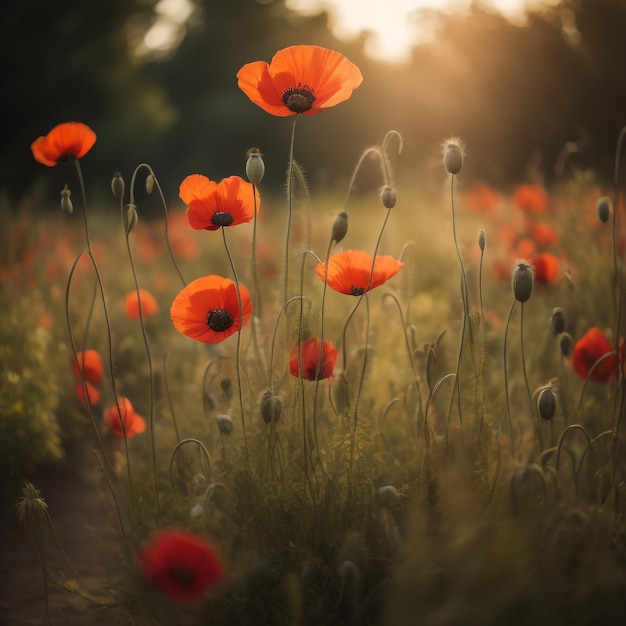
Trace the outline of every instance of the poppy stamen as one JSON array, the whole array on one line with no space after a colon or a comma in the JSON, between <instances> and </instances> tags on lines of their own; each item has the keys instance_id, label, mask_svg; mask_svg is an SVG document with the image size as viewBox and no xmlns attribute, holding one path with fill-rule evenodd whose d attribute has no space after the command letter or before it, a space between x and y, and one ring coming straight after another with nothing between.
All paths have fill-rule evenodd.
<instances>
[{"instance_id":1,"label":"poppy stamen","mask_svg":"<svg viewBox=\"0 0 626 626\"><path fill-rule=\"evenodd\" d=\"M209 311L207 322L208 326L215 332L224 332L233 325L233 315L228 311L224 309L213 309Z\"/></svg>"},{"instance_id":2,"label":"poppy stamen","mask_svg":"<svg viewBox=\"0 0 626 626\"><path fill-rule=\"evenodd\" d=\"M307 85L303 85L298 83L297 87L287 89L283 92L282 101L289 110L296 113L303 113L311 109L316 99L313 89Z\"/></svg>"},{"instance_id":3,"label":"poppy stamen","mask_svg":"<svg viewBox=\"0 0 626 626\"><path fill-rule=\"evenodd\" d=\"M234 217L231 213L224 211L218 211L213 214L211 218L211 222L214 226L223 227L229 226L234 222Z\"/></svg>"},{"instance_id":4,"label":"poppy stamen","mask_svg":"<svg viewBox=\"0 0 626 626\"><path fill-rule=\"evenodd\" d=\"M365 292L365 288L352 286L351 289L351 295L356 296L362 296Z\"/></svg>"}]
</instances>

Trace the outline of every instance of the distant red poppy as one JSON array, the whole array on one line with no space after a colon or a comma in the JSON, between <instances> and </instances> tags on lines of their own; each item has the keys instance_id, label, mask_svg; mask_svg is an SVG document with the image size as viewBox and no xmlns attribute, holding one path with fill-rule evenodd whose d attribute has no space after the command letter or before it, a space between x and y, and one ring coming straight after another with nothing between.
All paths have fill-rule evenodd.
<instances>
[{"instance_id":1,"label":"distant red poppy","mask_svg":"<svg viewBox=\"0 0 626 626\"><path fill-rule=\"evenodd\" d=\"M47 166L56 166L62 159L81 158L90 150L96 141L96 134L85 124L78 122L66 122L56 126L46 135L38 138L30 145L35 160Z\"/></svg>"},{"instance_id":2,"label":"distant red poppy","mask_svg":"<svg viewBox=\"0 0 626 626\"><path fill-rule=\"evenodd\" d=\"M559 236L549 225L543 222L535 223L529 225L530 234L539 246L546 247L556 246L559 241Z\"/></svg>"},{"instance_id":3,"label":"distant red poppy","mask_svg":"<svg viewBox=\"0 0 626 626\"><path fill-rule=\"evenodd\" d=\"M532 184L526 183L516 187L513 194L513 202L516 208L525 211L533 213L542 212L546 210L548 203L548 195L546 190L541 184Z\"/></svg>"},{"instance_id":4,"label":"distant red poppy","mask_svg":"<svg viewBox=\"0 0 626 626\"><path fill-rule=\"evenodd\" d=\"M468 188L463 195L463 198L466 206L471 211L495 216L500 212L502 205L502 201L499 195L488 185L484 183L476 183Z\"/></svg>"},{"instance_id":5,"label":"distant red poppy","mask_svg":"<svg viewBox=\"0 0 626 626\"><path fill-rule=\"evenodd\" d=\"M617 366L614 352L614 348L602 332L598 327L593 327L575 344L572 354L572 365L576 373L582 378L588 378L592 381L601 382L607 382L615 380ZM606 356L594 369L594 363Z\"/></svg>"},{"instance_id":6,"label":"distant red poppy","mask_svg":"<svg viewBox=\"0 0 626 626\"><path fill-rule=\"evenodd\" d=\"M270 64L263 61L258 61L244 65L237 74L239 88L256 104L268 113L281 117L285 117L298 114L312 115L349 99L352 93L362 82L362 76L359 68L338 52L317 46L309 45L296 45L277 51Z\"/></svg>"},{"instance_id":7,"label":"distant red poppy","mask_svg":"<svg viewBox=\"0 0 626 626\"><path fill-rule=\"evenodd\" d=\"M145 319L158 313L159 308L156 300L150 292L144 289L139 289L139 298L136 290L133 290L126 295L125 302L125 311L127 316L132 319L140 319L140 304L142 317Z\"/></svg>"},{"instance_id":8,"label":"distant red poppy","mask_svg":"<svg viewBox=\"0 0 626 626\"><path fill-rule=\"evenodd\" d=\"M233 281L216 275L210 275L193 281L178 294L171 305L170 314L175 328L180 332L194 339L208 344L219 343L238 331L249 322L252 313L252 299L246 286L239 285L242 315L240 321L239 306L236 285Z\"/></svg>"},{"instance_id":9,"label":"distant red poppy","mask_svg":"<svg viewBox=\"0 0 626 626\"><path fill-rule=\"evenodd\" d=\"M327 284L334 290L345 294L358 296L385 283L404 267L403 263L389 256L376 256L372 274L372 267L373 257L367 252L359 250L348 250L332 256L328 261ZM325 267L323 263L319 263L316 268L317 275L323 280L325 276Z\"/></svg>"},{"instance_id":10,"label":"distant red poppy","mask_svg":"<svg viewBox=\"0 0 626 626\"><path fill-rule=\"evenodd\" d=\"M255 196L257 213L260 205L260 196L257 189L250 183L237 176L227 178L218 183L200 174L193 174L185 178L179 187L179 196L188 207L187 216L190 226L197 230L216 230L221 227L232 226L248 222L254 218Z\"/></svg>"},{"instance_id":11,"label":"distant red poppy","mask_svg":"<svg viewBox=\"0 0 626 626\"><path fill-rule=\"evenodd\" d=\"M201 600L208 589L224 578L225 567L216 549L200 537L187 531L176 529L168 529L158 532L146 546L138 553L143 576L163 594L174 601L184 603L193 603Z\"/></svg>"},{"instance_id":12,"label":"distant red poppy","mask_svg":"<svg viewBox=\"0 0 626 626\"><path fill-rule=\"evenodd\" d=\"M144 418L135 411L130 401L125 397L118 397L119 411L115 403L104 411L104 418L108 425L111 432L119 438L124 438L124 434L128 440L129 439L140 433L145 432L146 424Z\"/></svg>"},{"instance_id":13,"label":"distant red poppy","mask_svg":"<svg viewBox=\"0 0 626 626\"><path fill-rule=\"evenodd\" d=\"M534 256L537 250L536 245L530 238L524 237L518 241L515 253L515 256L519 258L529 258Z\"/></svg>"},{"instance_id":14,"label":"distant red poppy","mask_svg":"<svg viewBox=\"0 0 626 626\"><path fill-rule=\"evenodd\" d=\"M99 383L103 375L103 368L101 358L99 352L95 350L85 350L87 351L77 353L76 359L72 364L72 372L76 378L81 378L81 369L84 373L85 380L94 385Z\"/></svg>"},{"instance_id":15,"label":"distant red poppy","mask_svg":"<svg viewBox=\"0 0 626 626\"><path fill-rule=\"evenodd\" d=\"M540 253L532 257L532 263L534 267L534 278L537 283L549 283L553 282L558 278L559 272L559 261L553 254L547 253Z\"/></svg>"},{"instance_id":16,"label":"distant red poppy","mask_svg":"<svg viewBox=\"0 0 626 626\"><path fill-rule=\"evenodd\" d=\"M76 383L76 395L81 404L86 407L87 405L94 406L98 405L100 401L100 391L86 380L84 389L82 380Z\"/></svg>"},{"instance_id":17,"label":"distant red poppy","mask_svg":"<svg viewBox=\"0 0 626 626\"><path fill-rule=\"evenodd\" d=\"M322 344L321 359L320 358L320 341L316 338L312 338L300 344L300 356L303 379L311 381L320 380L328 378L331 383L338 356L338 351L331 342L324 340ZM298 347L296 343L291 350L289 366L291 375L295 377L299 376Z\"/></svg>"}]
</instances>

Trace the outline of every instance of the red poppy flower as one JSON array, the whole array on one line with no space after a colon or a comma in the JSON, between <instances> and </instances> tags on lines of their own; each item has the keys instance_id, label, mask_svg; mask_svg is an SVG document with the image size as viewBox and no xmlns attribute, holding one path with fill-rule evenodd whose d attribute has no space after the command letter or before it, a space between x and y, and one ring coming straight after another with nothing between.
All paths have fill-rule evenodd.
<instances>
[{"instance_id":1,"label":"red poppy flower","mask_svg":"<svg viewBox=\"0 0 626 626\"><path fill-rule=\"evenodd\" d=\"M140 433L145 431L146 425L144 418L136 413L129 399L124 397L118 397L119 408L119 412L116 403L104 411L104 417L109 427L111 432L120 438L124 438L124 432L127 439L129 439Z\"/></svg>"},{"instance_id":2,"label":"red poppy flower","mask_svg":"<svg viewBox=\"0 0 626 626\"><path fill-rule=\"evenodd\" d=\"M361 71L354 64L338 52L317 46L307 45L296 45L277 51L269 65L262 60L244 65L237 74L239 88L256 104L268 113L282 118L300 113L307 115L314 114L347 100L362 81Z\"/></svg>"},{"instance_id":3,"label":"red poppy flower","mask_svg":"<svg viewBox=\"0 0 626 626\"><path fill-rule=\"evenodd\" d=\"M96 134L85 124L78 122L66 122L56 126L45 136L40 137L31 144L31 149L35 160L47 166L56 166L63 158L80 158L88 152L96 141Z\"/></svg>"},{"instance_id":4,"label":"red poppy flower","mask_svg":"<svg viewBox=\"0 0 626 626\"><path fill-rule=\"evenodd\" d=\"M239 288L242 316L240 321L239 305L236 284L231 280L215 275L211 275L193 281L178 294L172 304L170 311L171 318L176 329L189 337L208 344L219 343L238 331L247 324L252 314L252 301L248 289L240 283Z\"/></svg>"},{"instance_id":5,"label":"red poppy flower","mask_svg":"<svg viewBox=\"0 0 626 626\"><path fill-rule=\"evenodd\" d=\"M128 293L125 299L125 311L127 316L132 319L140 319L140 312L139 308L141 304L141 314L144 319L152 316L158 313L159 308L156 300L151 293L144 289L139 289L139 299L136 289Z\"/></svg>"},{"instance_id":6,"label":"red poppy flower","mask_svg":"<svg viewBox=\"0 0 626 626\"><path fill-rule=\"evenodd\" d=\"M200 600L208 589L221 580L225 574L225 567L215 548L198 536L183 530L175 529L166 529L156 534L150 542L139 554L142 575L164 595L177 602L192 603Z\"/></svg>"},{"instance_id":7,"label":"red poppy flower","mask_svg":"<svg viewBox=\"0 0 626 626\"><path fill-rule=\"evenodd\" d=\"M534 278L537 283L549 283L553 282L558 278L559 272L559 261L553 254L547 253L542 253L532 257L532 263L534 267Z\"/></svg>"},{"instance_id":8,"label":"red poppy flower","mask_svg":"<svg viewBox=\"0 0 626 626\"><path fill-rule=\"evenodd\" d=\"M614 348L602 332L598 327L592 327L575 345L572 354L572 364L575 371L581 378L588 378L592 381L601 382L607 382L615 379L616 373L616 361L615 354L609 354L614 352ZM600 359L606 355L610 355L605 358L592 370L593 365Z\"/></svg>"},{"instance_id":9,"label":"red poppy flower","mask_svg":"<svg viewBox=\"0 0 626 626\"><path fill-rule=\"evenodd\" d=\"M533 238L539 246L547 247L556 246L559 240L558 234L546 223L541 222L539 223L530 225L530 231Z\"/></svg>"},{"instance_id":10,"label":"red poppy flower","mask_svg":"<svg viewBox=\"0 0 626 626\"><path fill-rule=\"evenodd\" d=\"M300 344L300 356L303 379L311 381L320 380L328 378L332 384L333 374L337 362L338 352L334 345L328 341L323 341L322 346L322 350L320 352L320 343L317 338L312 338ZM295 377L299 376L298 347L296 343L291 350L289 366L291 375Z\"/></svg>"},{"instance_id":11,"label":"red poppy flower","mask_svg":"<svg viewBox=\"0 0 626 626\"><path fill-rule=\"evenodd\" d=\"M76 395L81 404L86 407L87 405L94 406L98 405L100 401L100 392L92 384L85 380L85 388L83 385L82 380L76 384ZM86 393L84 392L86 387Z\"/></svg>"},{"instance_id":12,"label":"red poppy flower","mask_svg":"<svg viewBox=\"0 0 626 626\"><path fill-rule=\"evenodd\" d=\"M357 250L348 250L332 256L328 261L327 284L334 290L345 294L358 296L385 283L404 267L403 263L389 256L376 256L372 275L372 256L365 251ZM319 263L316 268L317 275L324 281L325 268L323 263Z\"/></svg>"},{"instance_id":13,"label":"red poppy flower","mask_svg":"<svg viewBox=\"0 0 626 626\"><path fill-rule=\"evenodd\" d=\"M254 217L255 199L253 195L253 189L256 196L257 212L260 204L260 195L253 185L237 176L232 176L217 183L202 175L194 174L185 178L179 187L179 196L188 207L187 214L188 221L192 228L197 229L216 230L221 227L237 225L251 221Z\"/></svg>"},{"instance_id":14,"label":"red poppy flower","mask_svg":"<svg viewBox=\"0 0 626 626\"><path fill-rule=\"evenodd\" d=\"M73 374L77 378L81 378L81 369L86 380L94 385L99 383L103 374L103 368L100 355L96 350L85 350L87 351L77 353L77 359L73 362L72 367Z\"/></svg>"},{"instance_id":15,"label":"red poppy flower","mask_svg":"<svg viewBox=\"0 0 626 626\"><path fill-rule=\"evenodd\" d=\"M520 184L515 190L513 196L513 202L516 207L521 210L533 213L546 211L548 203L548 195L546 190L541 184Z\"/></svg>"}]
</instances>

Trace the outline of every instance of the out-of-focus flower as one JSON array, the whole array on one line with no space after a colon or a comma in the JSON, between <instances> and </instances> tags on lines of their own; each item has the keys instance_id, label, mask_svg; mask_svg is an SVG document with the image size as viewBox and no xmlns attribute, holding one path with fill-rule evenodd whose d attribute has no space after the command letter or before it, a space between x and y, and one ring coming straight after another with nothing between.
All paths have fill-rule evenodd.
<instances>
[{"instance_id":1,"label":"out-of-focus flower","mask_svg":"<svg viewBox=\"0 0 626 626\"><path fill-rule=\"evenodd\" d=\"M574 346L572 353L572 365L575 372L582 378L588 378L592 381L599 382L606 382L615 381L617 366L614 348L603 333L598 327L592 327ZM624 349L623 342L620 342L620 362L622 362ZM602 361L593 367L601 358Z\"/></svg>"},{"instance_id":2,"label":"out-of-focus flower","mask_svg":"<svg viewBox=\"0 0 626 626\"><path fill-rule=\"evenodd\" d=\"M98 405L100 401L100 392L96 387L86 380L83 387L83 381L76 382L76 395L81 404L86 407L87 405L94 406Z\"/></svg>"},{"instance_id":3,"label":"out-of-focus flower","mask_svg":"<svg viewBox=\"0 0 626 626\"><path fill-rule=\"evenodd\" d=\"M502 206L502 200L498 193L489 185L482 183L476 183L468 188L463 194L463 201L468 210L478 213L494 216L500 213Z\"/></svg>"},{"instance_id":4,"label":"out-of-focus flower","mask_svg":"<svg viewBox=\"0 0 626 626\"><path fill-rule=\"evenodd\" d=\"M86 350L77 353L76 358L72 365L72 372L76 378L80 378L82 372L87 382L95 385L99 383L103 375L103 368L101 358L99 352L95 350Z\"/></svg>"},{"instance_id":5,"label":"out-of-focus flower","mask_svg":"<svg viewBox=\"0 0 626 626\"><path fill-rule=\"evenodd\" d=\"M96 141L96 135L92 129L80 122L66 122L56 126L46 135L38 138L30 145L35 160L47 166L56 166L62 159L81 158L90 150Z\"/></svg>"},{"instance_id":6,"label":"out-of-focus flower","mask_svg":"<svg viewBox=\"0 0 626 626\"><path fill-rule=\"evenodd\" d=\"M129 399L125 397L118 397L119 411L115 403L104 411L104 418L108 425L111 432L118 437L130 439L136 435L145 431L146 425L144 418L135 411Z\"/></svg>"},{"instance_id":7,"label":"out-of-focus flower","mask_svg":"<svg viewBox=\"0 0 626 626\"><path fill-rule=\"evenodd\" d=\"M193 281L178 294L171 305L170 314L174 325L179 332L204 343L219 343L238 331L249 322L252 313L252 300L247 288L239 283L239 290L241 301L241 319L236 284L231 280L215 275L210 275Z\"/></svg>"},{"instance_id":8,"label":"out-of-focus flower","mask_svg":"<svg viewBox=\"0 0 626 626\"><path fill-rule=\"evenodd\" d=\"M139 289L139 298L136 289L128 293L125 299L125 311L127 316L132 319L140 319L140 305L141 307L141 316L145 319L158 313L159 308L156 300L151 293L144 289Z\"/></svg>"},{"instance_id":9,"label":"out-of-focus flower","mask_svg":"<svg viewBox=\"0 0 626 626\"><path fill-rule=\"evenodd\" d=\"M558 279L559 273L559 261L552 253L540 253L532 257L532 261L534 268L534 278L537 283L551 283Z\"/></svg>"},{"instance_id":10,"label":"out-of-focus flower","mask_svg":"<svg viewBox=\"0 0 626 626\"><path fill-rule=\"evenodd\" d=\"M139 559L143 576L160 592L172 600L183 603L193 603L199 601L210 588L223 579L225 572L225 567L217 551L213 546L197 535L183 530L171 528L159 531L139 553Z\"/></svg>"},{"instance_id":11,"label":"out-of-focus flower","mask_svg":"<svg viewBox=\"0 0 626 626\"><path fill-rule=\"evenodd\" d=\"M548 195L546 190L541 184L535 184L525 183L517 186L513 194L513 202L516 208L520 210L532 213L538 213L546 211L548 204Z\"/></svg>"},{"instance_id":12,"label":"out-of-focus flower","mask_svg":"<svg viewBox=\"0 0 626 626\"><path fill-rule=\"evenodd\" d=\"M300 344L300 356L303 379L310 381L320 380L328 378L331 383L338 356L338 351L331 342L324 340L321 347L318 338L312 338ZM296 343L291 350L289 366L291 375L295 377L299 377L298 347Z\"/></svg>"},{"instance_id":13,"label":"out-of-focus flower","mask_svg":"<svg viewBox=\"0 0 626 626\"><path fill-rule=\"evenodd\" d=\"M385 283L404 267L404 263L389 256L377 256L373 264L373 258L369 253L359 250L348 250L332 256L328 259L327 283L333 290L350 295L359 296ZM322 281L325 277L325 266L322 262L316 266L316 272Z\"/></svg>"},{"instance_id":14,"label":"out-of-focus flower","mask_svg":"<svg viewBox=\"0 0 626 626\"><path fill-rule=\"evenodd\" d=\"M529 231L532 237L539 246L546 247L556 246L559 241L559 236L549 225L543 222L529 224Z\"/></svg>"},{"instance_id":15,"label":"out-of-focus flower","mask_svg":"<svg viewBox=\"0 0 626 626\"><path fill-rule=\"evenodd\" d=\"M257 61L244 65L237 74L239 88L256 104L268 113L281 117L285 117L298 114L312 115L349 99L353 91L362 83L362 76L359 68L338 52L318 46L308 45L296 45L277 51L270 64L263 61Z\"/></svg>"}]
</instances>

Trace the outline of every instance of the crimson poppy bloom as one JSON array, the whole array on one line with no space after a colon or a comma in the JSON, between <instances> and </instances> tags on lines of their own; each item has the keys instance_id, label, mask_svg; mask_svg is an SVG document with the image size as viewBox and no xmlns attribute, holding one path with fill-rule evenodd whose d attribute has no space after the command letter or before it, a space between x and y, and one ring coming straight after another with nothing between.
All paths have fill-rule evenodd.
<instances>
[{"instance_id":1,"label":"crimson poppy bloom","mask_svg":"<svg viewBox=\"0 0 626 626\"><path fill-rule=\"evenodd\" d=\"M46 135L38 138L30 145L35 160L47 166L56 166L62 159L81 158L90 150L96 141L96 135L92 129L80 122L66 122L56 126Z\"/></svg>"},{"instance_id":2,"label":"crimson poppy bloom","mask_svg":"<svg viewBox=\"0 0 626 626\"><path fill-rule=\"evenodd\" d=\"M225 566L215 548L197 535L178 529L168 529L158 532L139 554L142 575L163 594L176 602L192 603L200 600L208 589L221 580L225 574Z\"/></svg>"},{"instance_id":3,"label":"crimson poppy bloom","mask_svg":"<svg viewBox=\"0 0 626 626\"><path fill-rule=\"evenodd\" d=\"M236 284L231 280L215 275L210 275L193 281L178 294L171 305L170 313L174 326L179 332L199 341L210 344L221 342L247 324L252 314L252 301L248 289L240 283L239 290L241 301L241 320Z\"/></svg>"},{"instance_id":4,"label":"crimson poppy bloom","mask_svg":"<svg viewBox=\"0 0 626 626\"><path fill-rule=\"evenodd\" d=\"M372 270L373 257L365 251L357 250L348 250L332 256L328 260L327 283L334 290L345 294L358 296L385 283L404 267L403 263L389 256L377 256ZM323 263L319 263L316 268L317 275L324 281L325 275L325 267Z\"/></svg>"},{"instance_id":5,"label":"crimson poppy bloom","mask_svg":"<svg viewBox=\"0 0 626 626\"><path fill-rule=\"evenodd\" d=\"M251 183L244 181L241 177L232 176L217 183L200 174L193 174L185 178L179 187L179 196L188 207L187 216L190 226L197 230L216 230L221 227L232 226L248 222L254 218L255 202L255 195L257 211L260 203L260 195Z\"/></svg>"},{"instance_id":6,"label":"crimson poppy bloom","mask_svg":"<svg viewBox=\"0 0 626 626\"><path fill-rule=\"evenodd\" d=\"M158 313L159 308L156 300L151 293L144 289L139 289L139 298L136 289L128 293L125 299L125 311L127 316L132 319L140 319L140 305L141 307L141 315L144 319L152 316Z\"/></svg>"},{"instance_id":7,"label":"crimson poppy bloom","mask_svg":"<svg viewBox=\"0 0 626 626\"><path fill-rule=\"evenodd\" d=\"M136 435L145 431L146 425L144 418L135 411L129 399L125 397L118 397L119 411L115 403L104 411L104 418L108 425L111 432L118 437L130 439Z\"/></svg>"},{"instance_id":8,"label":"crimson poppy bloom","mask_svg":"<svg viewBox=\"0 0 626 626\"><path fill-rule=\"evenodd\" d=\"M86 381L94 385L99 383L103 375L103 368L101 358L99 352L95 350L87 350L82 352L78 352L75 360L72 365L72 370L75 377L77 378L81 378L81 371L84 376Z\"/></svg>"},{"instance_id":9,"label":"crimson poppy bloom","mask_svg":"<svg viewBox=\"0 0 626 626\"><path fill-rule=\"evenodd\" d=\"M332 384L333 374L337 362L338 352L335 346L331 342L324 340L322 344L322 348L320 351L320 343L317 338L312 338L300 344L300 356L303 379L311 381L320 380L328 378ZM289 366L291 375L295 377L299 377L298 347L296 343L291 350Z\"/></svg>"},{"instance_id":10,"label":"crimson poppy bloom","mask_svg":"<svg viewBox=\"0 0 626 626\"><path fill-rule=\"evenodd\" d=\"M91 383L86 380L84 388L82 381L78 382L76 385L76 395L81 404L87 408L87 405L94 406L98 405L100 401L100 392Z\"/></svg>"},{"instance_id":11,"label":"crimson poppy bloom","mask_svg":"<svg viewBox=\"0 0 626 626\"><path fill-rule=\"evenodd\" d=\"M575 371L581 378L585 378L589 377L589 380L599 382L608 382L615 379L617 365L613 347L603 333L598 327L593 327L575 344L572 354L572 364ZM593 366L599 359L603 359L594 369Z\"/></svg>"},{"instance_id":12,"label":"crimson poppy bloom","mask_svg":"<svg viewBox=\"0 0 626 626\"><path fill-rule=\"evenodd\" d=\"M252 101L270 114L281 117L285 117L301 113L307 115L314 114L347 100L363 80L359 68L338 52L318 46L308 45L296 45L277 51L270 64L260 61L246 64L237 72L238 86Z\"/></svg>"},{"instance_id":13,"label":"crimson poppy bloom","mask_svg":"<svg viewBox=\"0 0 626 626\"><path fill-rule=\"evenodd\" d=\"M553 254L547 253L541 253L532 257L532 263L534 267L534 277L536 282L541 283L549 283L553 282L558 278L559 272L559 261Z\"/></svg>"}]
</instances>

